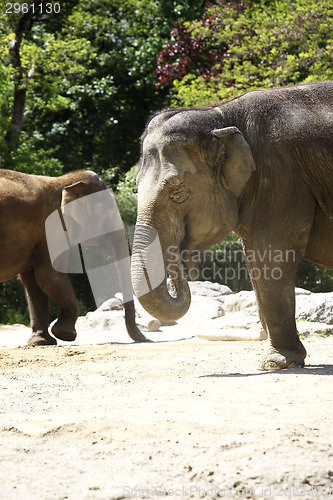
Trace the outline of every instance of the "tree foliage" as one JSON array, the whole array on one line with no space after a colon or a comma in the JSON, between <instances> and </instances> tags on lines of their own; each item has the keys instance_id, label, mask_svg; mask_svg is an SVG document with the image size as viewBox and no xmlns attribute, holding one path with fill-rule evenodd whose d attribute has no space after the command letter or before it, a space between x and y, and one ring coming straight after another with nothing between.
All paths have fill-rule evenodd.
<instances>
[{"instance_id":1,"label":"tree foliage","mask_svg":"<svg viewBox=\"0 0 333 500\"><path fill-rule=\"evenodd\" d=\"M118 207L125 225L128 227L135 226L136 222L137 214L137 190L136 181L137 167L135 166L128 171L124 177L118 184L116 188L115 193L116 198Z\"/></svg>"},{"instance_id":2,"label":"tree foliage","mask_svg":"<svg viewBox=\"0 0 333 500\"><path fill-rule=\"evenodd\" d=\"M37 168L38 173L58 173L79 168L89 168L102 172L111 168L116 169L115 181L137 161L139 152L138 138L143 130L145 121L150 112L164 105L165 94L156 92L154 71L156 58L175 20L179 18L190 19L201 13L201 1L186 1L179 5L177 1L154 0L64 0L60 2L61 8L59 13L48 14L40 8L24 23L23 7L28 5L24 0L20 0L14 4L23 6L20 12L0 13L0 75L5 88L0 98L1 120L1 135L8 138L13 135L13 120L15 100L19 93L25 94L24 122L20 128L21 135L17 145L10 140L2 144L1 166L24 170ZM14 67L9 47L15 42L19 28L24 24L19 47L20 64ZM31 2L40 5L41 0Z\"/></svg>"},{"instance_id":3,"label":"tree foliage","mask_svg":"<svg viewBox=\"0 0 333 500\"><path fill-rule=\"evenodd\" d=\"M165 46L159 55L157 68L158 86L172 88L174 96L173 105L193 106L206 104L219 100L228 98L252 89L293 84L333 78L333 37L332 33L333 13L333 4L325 0L284 0L273 2L255 1L251 2L219 0L214 4L208 5L203 16L193 21L186 21L178 24L171 33L171 39Z\"/></svg>"},{"instance_id":4,"label":"tree foliage","mask_svg":"<svg viewBox=\"0 0 333 500\"><path fill-rule=\"evenodd\" d=\"M234 24L240 14L244 12L249 2L238 1L232 3L226 0L219 0L217 5L209 4L201 19L197 19L191 22L181 21L176 22L171 32L171 41L166 44L158 56L156 72L158 79L157 87L172 86L175 80L181 80L186 74L193 74L202 77L205 82L209 82L212 78L219 76L222 60L228 57L228 49L233 42L239 43L243 37L242 30L247 30L247 26L234 26L233 33L225 27L229 25Z\"/></svg>"}]
</instances>

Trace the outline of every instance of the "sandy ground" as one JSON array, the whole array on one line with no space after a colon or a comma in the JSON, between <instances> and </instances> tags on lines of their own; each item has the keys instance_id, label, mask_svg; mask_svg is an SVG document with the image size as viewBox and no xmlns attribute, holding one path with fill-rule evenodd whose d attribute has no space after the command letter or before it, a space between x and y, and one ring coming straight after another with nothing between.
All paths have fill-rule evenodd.
<instances>
[{"instance_id":1,"label":"sandy ground","mask_svg":"<svg viewBox=\"0 0 333 500\"><path fill-rule=\"evenodd\" d=\"M76 344L53 347L20 347L29 335L29 330L24 327L3 327L0 331L0 381L1 393L0 416L0 499L108 499L169 497L174 498L283 498L322 499L333 498L333 337L309 337L303 341L308 351L307 367L276 372L259 372L256 368L259 357L267 347L267 342L210 342L193 337L194 328L180 324L149 335L156 341L150 344L132 344L121 325L113 331L80 330Z\"/></svg>"}]
</instances>

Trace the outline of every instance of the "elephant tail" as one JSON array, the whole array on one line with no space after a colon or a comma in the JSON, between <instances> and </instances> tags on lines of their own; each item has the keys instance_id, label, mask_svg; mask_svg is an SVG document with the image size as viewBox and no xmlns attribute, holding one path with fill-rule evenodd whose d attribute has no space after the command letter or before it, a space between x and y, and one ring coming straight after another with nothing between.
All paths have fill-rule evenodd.
<instances>
[{"instance_id":1,"label":"elephant tail","mask_svg":"<svg viewBox=\"0 0 333 500\"><path fill-rule=\"evenodd\" d=\"M136 342L151 342L151 340L145 337L136 324L135 319L135 313L134 300L126 302L124 305L125 313L125 322L127 331L130 338Z\"/></svg>"}]
</instances>

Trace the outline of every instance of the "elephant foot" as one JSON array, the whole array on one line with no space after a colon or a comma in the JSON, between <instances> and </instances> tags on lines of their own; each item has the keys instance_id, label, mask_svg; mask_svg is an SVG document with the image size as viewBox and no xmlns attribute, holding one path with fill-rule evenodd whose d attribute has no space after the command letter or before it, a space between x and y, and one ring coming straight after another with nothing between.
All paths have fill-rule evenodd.
<instances>
[{"instance_id":1,"label":"elephant foot","mask_svg":"<svg viewBox=\"0 0 333 500\"><path fill-rule=\"evenodd\" d=\"M300 341L299 349L291 350L280 349L278 350L271 346L268 352L264 358L260 362L258 369L267 371L274 370L290 368L295 367L304 367L304 360L307 354L305 348Z\"/></svg>"},{"instance_id":2,"label":"elephant foot","mask_svg":"<svg viewBox=\"0 0 333 500\"><path fill-rule=\"evenodd\" d=\"M57 345L57 342L55 338L51 336L48 332L44 333L45 332L33 332L29 339L28 338L27 344L33 346L53 345Z\"/></svg>"},{"instance_id":3,"label":"elephant foot","mask_svg":"<svg viewBox=\"0 0 333 500\"><path fill-rule=\"evenodd\" d=\"M70 342L75 340L77 334L75 329L73 325L73 320L63 319L58 319L58 321L52 326L51 330L53 335L60 340Z\"/></svg>"}]
</instances>

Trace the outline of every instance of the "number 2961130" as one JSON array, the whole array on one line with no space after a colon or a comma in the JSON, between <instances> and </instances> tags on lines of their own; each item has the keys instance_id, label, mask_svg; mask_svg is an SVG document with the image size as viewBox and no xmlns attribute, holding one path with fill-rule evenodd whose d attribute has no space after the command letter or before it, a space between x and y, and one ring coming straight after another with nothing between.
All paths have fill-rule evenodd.
<instances>
[{"instance_id":1,"label":"number 2961130","mask_svg":"<svg viewBox=\"0 0 333 500\"><path fill-rule=\"evenodd\" d=\"M33 4L13 2L7 2L5 7L6 11L5 10L6 14L26 14L30 8L33 14L36 13L46 14L50 14L55 13L55 14L60 13L61 8L60 7L60 3L52 3L50 2L37 4Z\"/></svg>"}]
</instances>

